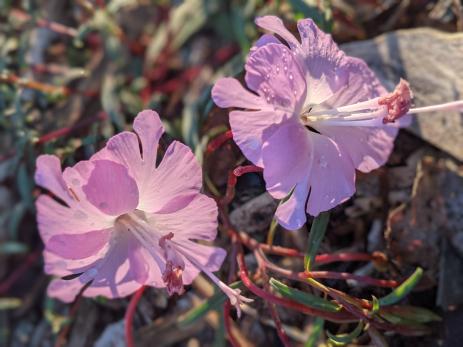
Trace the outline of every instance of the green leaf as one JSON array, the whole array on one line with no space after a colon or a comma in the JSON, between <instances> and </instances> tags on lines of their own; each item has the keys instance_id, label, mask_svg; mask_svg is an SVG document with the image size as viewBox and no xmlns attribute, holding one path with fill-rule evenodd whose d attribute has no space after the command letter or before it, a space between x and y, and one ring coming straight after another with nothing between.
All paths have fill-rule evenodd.
<instances>
[{"instance_id":1,"label":"green leaf","mask_svg":"<svg viewBox=\"0 0 463 347\"><path fill-rule=\"evenodd\" d=\"M435 321L441 321L441 317L429 310L424 308L404 305L406 306L395 306L389 307L382 309L380 313L383 318L394 324L399 323L427 323Z\"/></svg>"},{"instance_id":2,"label":"green leaf","mask_svg":"<svg viewBox=\"0 0 463 347\"><path fill-rule=\"evenodd\" d=\"M360 335L363 329L363 323L364 322L360 321L357 326L351 333L335 335L331 333L327 330L326 333L330 341L336 345L341 346L350 343Z\"/></svg>"},{"instance_id":3,"label":"green leaf","mask_svg":"<svg viewBox=\"0 0 463 347\"><path fill-rule=\"evenodd\" d=\"M278 225L278 222L275 217L274 217L271 222L267 236L267 240L266 241L268 245L272 245L274 240L275 233Z\"/></svg>"},{"instance_id":4,"label":"green leaf","mask_svg":"<svg viewBox=\"0 0 463 347\"><path fill-rule=\"evenodd\" d=\"M214 336L213 347L226 347L227 345L225 337L226 337L225 324L224 312L224 308L222 304L218 309L219 315L219 320L217 328L215 331Z\"/></svg>"},{"instance_id":5,"label":"green leaf","mask_svg":"<svg viewBox=\"0 0 463 347\"><path fill-rule=\"evenodd\" d=\"M307 250L304 259L305 270L310 271L315 259L316 254L320 245L320 244L324 237L329 220L330 212L323 212L314 218L310 231Z\"/></svg>"},{"instance_id":6,"label":"green leaf","mask_svg":"<svg viewBox=\"0 0 463 347\"><path fill-rule=\"evenodd\" d=\"M27 171L26 167L24 163L22 163L19 167L17 180L17 184L20 195L26 206L29 207L33 205L33 200L31 192L32 192L33 186L30 178Z\"/></svg>"},{"instance_id":7,"label":"green leaf","mask_svg":"<svg viewBox=\"0 0 463 347\"><path fill-rule=\"evenodd\" d=\"M321 317L316 317L312 325L312 327L310 335L307 341L305 342L304 347L315 347L320 346L316 343L319 341L322 331L323 331L324 321Z\"/></svg>"},{"instance_id":8,"label":"green leaf","mask_svg":"<svg viewBox=\"0 0 463 347\"><path fill-rule=\"evenodd\" d=\"M15 309L21 306L22 302L22 300L18 298L13 298L3 297L5 298L0 298L0 311L2 310Z\"/></svg>"},{"instance_id":9,"label":"green leaf","mask_svg":"<svg viewBox=\"0 0 463 347\"><path fill-rule=\"evenodd\" d=\"M372 309L370 313L372 315L374 315L378 313L380 309L380 304L378 298L377 298L374 296L372 296Z\"/></svg>"},{"instance_id":10,"label":"green leaf","mask_svg":"<svg viewBox=\"0 0 463 347\"><path fill-rule=\"evenodd\" d=\"M9 242L0 243L0 254L5 254L9 255L16 254L23 254L27 252L28 251L28 247L24 244L19 242L11 241L7 241Z\"/></svg>"},{"instance_id":11,"label":"green leaf","mask_svg":"<svg viewBox=\"0 0 463 347\"><path fill-rule=\"evenodd\" d=\"M203 317L211 310L219 309L228 298L222 291L218 291L218 292L204 302L200 305L192 309L179 318L177 322L177 326L181 328L185 328L194 323ZM240 280L229 285L232 288L236 288L240 286L241 282Z\"/></svg>"},{"instance_id":12,"label":"green leaf","mask_svg":"<svg viewBox=\"0 0 463 347\"><path fill-rule=\"evenodd\" d=\"M418 283L423 275L423 271L421 268L417 268L413 274L399 286L392 291L391 293L384 297L379 299L379 304L382 306L386 306L394 304L402 300L405 296L409 294Z\"/></svg>"},{"instance_id":13,"label":"green leaf","mask_svg":"<svg viewBox=\"0 0 463 347\"><path fill-rule=\"evenodd\" d=\"M243 6L232 6L230 13L233 33L236 40L240 46L242 52L248 52L251 46L251 44L247 36L245 31L246 27L246 19L241 8Z\"/></svg>"},{"instance_id":14,"label":"green leaf","mask_svg":"<svg viewBox=\"0 0 463 347\"><path fill-rule=\"evenodd\" d=\"M198 146L199 139L200 119L196 104L192 103L185 103L182 115L181 131L183 140L188 146L194 150Z\"/></svg>"},{"instance_id":15,"label":"green leaf","mask_svg":"<svg viewBox=\"0 0 463 347\"><path fill-rule=\"evenodd\" d=\"M180 319L177 323L180 328L185 328L199 320L208 313L211 309L217 309L226 301L227 297L224 293L220 292L213 296L197 307L194 308L187 312L184 316L180 317Z\"/></svg>"},{"instance_id":16,"label":"green leaf","mask_svg":"<svg viewBox=\"0 0 463 347\"><path fill-rule=\"evenodd\" d=\"M112 73L107 73L103 79L101 91L101 102L103 109L109 116L109 117L115 126L117 131L122 131L125 123L124 118L121 112L121 104L118 96L116 92L116 79Z\"/></svg>"},{"instance_id":17,"label":"green leaf","mask_svg":"<svg viewBox=\"0 0 463 347\"><path fill-rule=\"evenodd\" d=\"M341 306L327 300L305 292L290 287L272 277L269 282L272 288L277 291L281 295L291 299L309 307L331 312L337 312L341 310Z\"/></svg>"},{"instance_id":18,"label":"green leaf","mask_svg":"<svg viewBox=\"0 0 463 347\"><path fill-rule=\"evenodd\" d=\"M333 26L332 9L331 11L330 1L326 0L289 0L289 4L290 4L295 14L295 19L312 18L318 26L325 32L331 32Z\"/></svg>"}]
</instances>

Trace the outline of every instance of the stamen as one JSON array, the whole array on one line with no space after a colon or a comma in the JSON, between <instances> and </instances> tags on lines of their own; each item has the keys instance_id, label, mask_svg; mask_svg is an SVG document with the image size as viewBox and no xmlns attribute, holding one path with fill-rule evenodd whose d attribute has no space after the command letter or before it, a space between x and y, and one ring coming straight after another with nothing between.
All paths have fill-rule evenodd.
<instances>
[{"instance_id":1,"label":"stamen","mask_svg":"<svg viewBox=\"0 0 463 347\"><path fill-rule=\"evenodd\" d=\"M68 187L69 193L70 191L71 196L75 201L80 202L80 201L77 195L71 187Z\"/></svg>"},{"instance_id":2,"label":"stamen","mask_svg":"<svg viewBox=\"0 0 463 347\"><path fill-rule=\"evenodd\" d=\"M406 114L409 110L411 106L411 101L413 97L410 87L408 82L403 79L401 79L399 83L393 92L379 99L378 102L379 105L386 105L388 113L383 119L384 124L393 122Z\"/></svg>"},{"instance_id":3,"label":"stamen","mask_svg":"<svg viewBox=\"0 0 463 347\"><path fill-rule=\"evenodd\" d=\"M236 308L237 312L237 316L240 317L241 315L241 310L240 305L244 303L248 303L253 301L253 299L247 298L241 295L241 289L234 289L230 287L223 282L209 270L197 261L185 251L181 247L177 247L177 250L182 254L194 265L209 277L213 283L214 283L226 294L229 299L231 304Z\"/></svg>"},{"instance_id":4,"label":"stamen","mask_svg":"<svg viewBox=\"0 0 463 347\"><path fill-rule=\"evenodd\" d=\"M166 260L166 267L162 275L165 284L169 295L173 295L174 293L181 294L184 292L182 274L185 268L185 264L183 259L178 253L176 248L171 240L175 236L171 231L170 233L161 237L158 242L159 246L163 249Z\"/></svg>"},{"instance_id":5,"label":"stamen","mask_svg":"<svg viewBox=\"0 0 463 347\"><path fill-rule=\"evenodd\" d=\"M166 286L167 291L170 296L176 293L179 295L183 294L184 290L182 277L183 269L179 266L174 265L172 261L166 261L166 267L162 275L162 278Z\"/></svg>"}]
</instances>

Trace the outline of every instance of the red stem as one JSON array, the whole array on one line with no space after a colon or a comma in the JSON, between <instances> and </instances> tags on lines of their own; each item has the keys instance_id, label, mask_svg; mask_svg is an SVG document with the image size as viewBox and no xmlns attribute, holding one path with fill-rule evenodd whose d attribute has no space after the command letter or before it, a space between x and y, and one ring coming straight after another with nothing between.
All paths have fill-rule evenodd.
<instances>
[{"instance_id":1,"label":"red stem","mask_svg":"<svg viewBox=\"0 0 463 347\"><path fill-rule=\"evenodd\" d=\"M276 305L272 303L268 303L268 307L270 311L272 318L275 323L275 327L278 335L284 347L289 347L292 345L291 344L287 335L283 328L280 317L279 316L276 307Z\"/></svg>"},{"instance_id":2,"label":"red stem","mask_svg":"<svg viewBox=\"0 0 463 347\"><path fill-rule=\"evenodd\" d=\"M312 271L308 273L301 272L297 275L302 279L312 278L323 279L353 280L365 284L374 286L390 288L394 288L399 285L397 281L392 280L376 279L368 276L364 276L343 272L321 271Z\"/></svg>"},{"instance_id":3,"label":"red stem","mask_svg":"<svg viewBox=\"0 0 463 347\"><path fill-rule=\"evenodd\" d=\"M308 278L324 279L353 280L369 285L381 287L394 288L398 286L398 282L391 280L376 279L368 276L361 276L343 272L322 271L300 272L295 272L288 269L284 269L270 261L265 255L261 249L257 248L254 252L256 257L262 266L274 272L291 279L306 282Z\"/></svg>"},{"instance_id":4,"label":"red stem","mask_svg":"<svg viewBox=\"0 0 463 347\"><path fill-rule=\"evenodd\" d=\"M333 312L324 311L312 308L286 298L280 297L268 292L257 286L250 280L244 259L244 256L242 252L238 252L237 259L240 270L240 276L243 283L249 290L257 296L266 301L286 307L313 316L319 316L327 320L335 322L352 322L355 318L350 314L343 310L335 313Z\"/></svg>"},{"instance_id":5,"label":"red stem","mask_svg":"<svg viewBox=\"0 0 463 347\"><path fill-rule=\"evenodd\" d=\"M248 234L231 229L228 231L232 234L238 234L241 242L243 244L247 247L252 250L259 248L266 253L283 256L290 256L303 258L305 254L295 249L261 243L249 236ZM315 261L317 265L327 264L334 262L361 261L371 261L379 259L380 255L364 253L356 253L342 252L344 253L330 254L321 254L316 256Z\"/></svg>"},{"instance_id":6,"label":"red stem","mask_svg":"<svg viewBox=\"0 0 463 347\"><path fill-rule=\"evenodd\" d=\"M71 323L74 318L80 305L84 291L88 288L89 284L83 286L77 295L69 311L68 317L69 316ZM68 335L72 325L71 324L67 324L62 328L57 337L56 340L54 347L61 347L65 345L66 343L66 339Z\"/></svg>"},{"instance_id":7,"label":"red stem","mask_svg":"<svg viewBox=\"0 0 463 347\"><path fill-rule=\"evenodd\" d=\"M59 129L53 131L44 135L39 138L36 144L43 144L58 138L68 135L68 134L80 129L97 121L105 120L107 117L106 113L102 111L97 114L96 116L85 119L79 123L71 127L66 127Z\"/></svg>"},{"instance_id":8,"label":"red stem","mask_svg":"<svg viewBox=\"0 0 463 347\"><path fill-rule=\"evenodd\" d=\"M9 291L9 289L13 286L15 282L21 278L24 273L28 270L33 263L35 263L40 256L41 252L37 250L27 256L23 263L12 272L7 279L4 280L0 285L0 294L3 294Z\"/></svg>"},{"instance_id":9,"label":"red stem","mask_svg":"<svg viewBox=\"0 0 463 347\"><path fill-rule=\"evenodd\" d=\"M209 154L213 152L219 148L227 141L233 138L233 135L231 130L229 130L217 136L209 142L209 143L206 150L206 154Z\"/></svg>"},{"instance_id":10,"label":"red stem","mask_svg":"<svg viewBox=\"0 0 463 347\"><path fill-rule=\"evenodd\" d=\"M262 168L252 165L248 165L244 166L239 166L229 173L227 188L225 196L221 199L220 204L225 206L229 204L233 200L235 193L235 187L237 182L237 178L247 173L256 172L262 172L263 170Z\"/></svg>"},{"instance_id":11,"label":"red stem","mask_svg":"<svg viewBox=\"0 0 463 347\"><path fill-rule=\"evenodd\" d=\"M125 332L127 347L135 347L133 336L133 318L138 304L141 298L146 287L142 285L135 293L132 297L127 308L125 315Z\"/></svg>"},{"instance_id":12,"label":"red stem","mask_svg":"<svg viewBox=\"0 0 463 347\"><path fill-rule=\"evenodd\" d=\"M229 300L225 300L227 301L224 304L224 308L223 312L224 316L224 322L225 328L230 344L234 347L240 347L239 343L236 339L232 332L231 320L230 315L230 311L231 305Z\"/></svg>"}]
</instances>

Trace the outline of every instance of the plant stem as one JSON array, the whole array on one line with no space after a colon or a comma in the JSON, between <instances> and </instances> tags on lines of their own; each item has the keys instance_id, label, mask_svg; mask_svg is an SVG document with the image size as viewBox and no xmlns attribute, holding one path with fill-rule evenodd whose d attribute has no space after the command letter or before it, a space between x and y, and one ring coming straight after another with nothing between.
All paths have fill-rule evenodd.
<instances>
[{"instance_id":1,"label":"plant stem","mask_svg":"<svg viewBox=\"0 0 463 347\"><path fill-rule=\"evenodd\" d=\"M127 347L135 347L133 336L133 331L132 327L133 323L133 318L138 304L141 298L146 287L142 285L135 293L132 297L127 308L125 316L125 332Z\"/></svg>"}]
</instances>

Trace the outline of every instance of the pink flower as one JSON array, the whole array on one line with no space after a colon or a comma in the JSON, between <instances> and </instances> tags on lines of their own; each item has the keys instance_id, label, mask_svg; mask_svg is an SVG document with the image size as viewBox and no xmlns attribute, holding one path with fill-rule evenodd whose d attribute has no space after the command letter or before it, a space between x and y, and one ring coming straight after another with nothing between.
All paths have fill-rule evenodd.
<instances>
[{"instance_id":1,"label":"pink flower","mask_svg":"<svg viewBox=\"0 0 463 347\"><path fill-rule=\"evenodd\" d=\"M257 25L276 34L286 42L285 45L273 35L263 35L251 50L245 66L245 82L250 91L244 89L235 78L223 78L217 82L212 91L213 100L220 107L241 109L230 112L230 123L234 139L246 157L256 165L262 167L267 190L276 199L285 199L277 209L276 216L280 224L289 229L297 229L306 222L306 212L315 216L334 207L350 198L355 193L355 169L366 173L386 163L393 146L393 142L411 104L411 93L407 83L403 80L393 93L389 94L362 60L347 56L339 49L330 36L320 31L311 19L299 20L298 25L301 42L294 37L277 17L267 16L256 19Z\"/></svg>"},{"instance_id":2,"label":"pink flower","mask_svg":"<svg viewBox=\"0 0 463 347\"><path fill-rule=\"evenodd\" d=\"M37 201L39 231L45 245L45 272L62 278L52 280L47 293L66 302L72 301L85 284L91 283L82 295L90 297L100 295L111 298L124 297L134 292L142 286L166 287L169 294L182 293L184 285L190 284L200 271L206 272L217 285L224 287L231 300L238 306L240 302L247 299L240 296L238 291L228 288L211 273L219 269L226 255L223 249L199 244L191 240L214 240L217 232L217 207L214 200L200 193L202 182L201 169L190 149L176 140L168 147L162 159L157 158L158 143L164 131L158 115L153 111L145 110L136 117L133 126L136 133L124 132L112 137L105 147L87 161L82 161L62 172L58 157L50 155L42 155L37 160L36 183L51 192L55 198L42 194Z\"/></svg>"}]
</instances>

